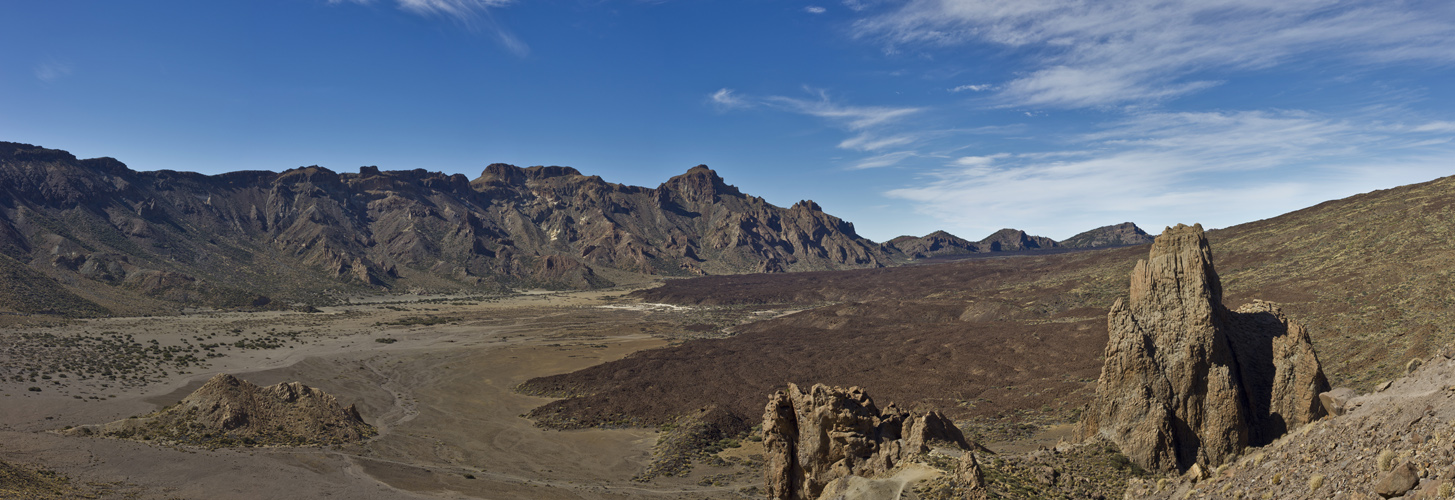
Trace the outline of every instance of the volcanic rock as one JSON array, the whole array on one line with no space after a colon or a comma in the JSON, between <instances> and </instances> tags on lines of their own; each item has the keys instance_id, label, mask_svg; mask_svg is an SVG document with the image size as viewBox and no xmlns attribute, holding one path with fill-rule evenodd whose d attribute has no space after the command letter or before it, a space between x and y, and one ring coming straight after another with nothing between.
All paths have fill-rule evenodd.
<instances>
[{"instance_id":1,"label":"volcanic rock","mask_svg":"<svg viewBox=\"0 0 1455 500\"><path fill-rule=\"evenodd\" d=\"M1319 394L1320 403L1329 414L1336 416L1341 415L1350 410L1349 405L1351 399L1357 395L1353 389L1343 387Z\"/></svg>"},{"instance_id":2,"label":"volcanic rock","mask_svg":"<svg viewBox=\"0 0 1455 500\"><path fill-rule=\"evenodd\" d=\"M882 267L893 262L892 252L856 234L853 225L826 213L810 200L785 208L743 193L701 164L655 188L614 184L567 167L519 167L493 163L475 179L424 170L392 171L363 166L357 173L340 173L314 165L276 172L254 171L209 175L171 171L135 171L111 158L81 160L67 152L0 141L0 243L0 254L46 275L45 282L84 290L87 297L131 297L224 307L244 307L258 295L302 302L346 288L361 292L418 291L495 291L522 287L585 288L611 285L606 274L692 275Z\"/></svg>"},{"instance_id":3,"label":"volcanic rock","mask_svg":"<svg viewBox=\"0 0 1455 500\"><path fill-rule=\"evenodd\" d=\"M1166 229L1153 243L1148 260L1139 261L1131 274L1130 299L1114 303L1108 316L1109 339L1095 399L1082 422L1082 437L1102 436L1117 444L1125 455L1140 466L1153 470L1185 470L1197 464L1206 469L1223 464L1247 447L1265 445L1287 431L1322 417L1326 413L1317 396L1329 388L1305 329L1287 319L1274 304L1256 301L1234 312L1222 305L1222 288L1212 262L1212 254L1200 224Z\"/></svg>"},{"instance_id":4,"label":"volcanic rock","mask_svg":"<svg viewBox=\"0 0 1455 500\"><path fill-rule=\"evenodd\" d=\"M1046 237L1029 235L1025 231L1007 228L996 232L977 243L979 247L991 252L1010 251L1020 251L1055 248L1059 246L1056 241Z\"/></svg>"},{"instance_id":5,"label":"volcanic rock","mask_svg":"<svg viewBox=\"0 0 1455 500\"><path fill-rule=\"evenodd\" d=\"M787 391L779 391L772 395L765 410L762 431L767 456L765 476L769 498L782 500L815 499L834 481L851 476L871 477L892 470L901 462L929 451L932 443L958 447L963 450L983 449L969 442L952 422L936 412L917 414L900 411L893 404L881 411L861 388L842 389L816 384L806 392L789 383Z\"/></svg>"},{"instance_id":6,"label":"volcanic rock","mask_svg":"<svg viewBox=\"0 0 1455 500\"><path fill-rule=\"evenodd\" d=\"M1058 242L1060 247L1069 248L1096 248L1135 245L1150 243L1155 239L1130 221L1119 224L1105 226L1087 231Z\"/></svg>"},{"instance_id":7,"label":"volcanic rock","mask_svg":"<svg viewBox=\"0 0 1455 500\"><path fill-rule=\"evenodd\" d=\"M1407 461L1396 466L1375 485L1375 493L1385 498L1389 498L1401 496L1413 489L1419 482L1420 476L1414 465Z\"/></svg>"},{"instance_id":8,"label":"volcanic rock","mask_svg":"<svg viewBox=\"0 0 1455 500\"><path fill-rule=\"evenodd\" d=\"M152 414L118 421L98 426L84 426L67 430L69 434L166 441L207 446L256 445L302 445L335 444L356 441L375 435L378 431L363 421L354 405L344 407L332 395L297 382L262 387L226 374L218 374L177 404Z\"/></svg>"},{"instance_id":9,"label":"volcanic rock","mask_svg":"<svg viewBox=\"0 0 1455 500\"><path fill-rule=\"evenodd\" d=\"M901 236L890 240L886 245L904 254L907 258L920 259L938 256L971 254L983 251L979 245L944 231L936 231L923 237Z\"/></svg>"}]
</instances>

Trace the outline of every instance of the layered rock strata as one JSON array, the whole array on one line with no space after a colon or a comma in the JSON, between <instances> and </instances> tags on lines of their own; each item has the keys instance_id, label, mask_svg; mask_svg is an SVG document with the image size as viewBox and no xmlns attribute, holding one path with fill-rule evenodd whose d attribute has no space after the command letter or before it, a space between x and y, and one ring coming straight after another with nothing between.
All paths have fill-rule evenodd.
<instances>
[{"instance_id":1,"label":"layered rock strata","mask_svg":"<svg viewBox=\"0 0 1455 500\"><path fill-rule=\"evenodd\" d=\"M844 389L817 384L805 392L790 383L787 390L772 394L765 410L762 432L767 457L766 476L768 498L783 500L816 499L827 489L851 476L872 477L887 472L916 455L928 452L933 442L963 450L982 449L967 440L953 422L937 412L918 414L902 411L891 404L881 411L861 388ZM973 471L966 473L978 478L978 466Z\"/></svg>"},{"instance_id":2,"label":"layered rock strata","mask_svg":"<svg viewBox=\"0 0 1455 500\"><path fill-rule=\"evenodd\" d=\"M1276 305L1258 300L1233 312L1222 305L1222 289L1202 227L1180 225L1165 230L1153 243L1148 260L1139 261L1131 274L1129 300L1115 302L1108 316L1109 338L1096 398L1082 420L1081 437L1101 436L1117 444L1125 455L1139 465L1150 470L1186 470L1199 463L1203 469L1223 464L1249 446L1266 444L1291 429L1326 415L1317 395L1330 389L1306 331L1283 315Z\"/></svg>"}]
</instances>

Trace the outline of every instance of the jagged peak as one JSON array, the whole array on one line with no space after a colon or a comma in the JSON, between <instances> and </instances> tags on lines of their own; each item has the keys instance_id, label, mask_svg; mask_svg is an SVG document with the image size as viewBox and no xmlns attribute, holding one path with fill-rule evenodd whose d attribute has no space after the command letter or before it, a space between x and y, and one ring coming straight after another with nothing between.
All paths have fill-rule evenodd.
<instances>
[{"instance_id":1,"label":"jagged peak","mask_svg":"<svg viewBox=\"0 0 1455 500\"><path fill-rule=\"evenodd\" d=\"M542 180L555 177L576 176L582 176L581 172L576 169L571 167L555 166L534 166L523 169L523 171L526 177L530 180Z\"/></svg>"},{"instance_id":2,"label":"jagged peak","mask_svg":"<svg viewBox=\"0 0 1455 500\"><path fill-rule=\"evenodd\" d=\"M793 205L791 209L795 210L802 209L818 212L822 212L822 208L815 202L811 200L801 200Z\"/></svg>"},{"instance_id":3,"label":"jagged peak","mask_svg":"<svg viewBox=\"0 0 1455 500\"><path fill-rule=\"evenodd\" d=\"M724 179L706 165L697 165L681 175L675 176L659 186L658 190L669 190L675 192L691 201L716 201L716 197L722 195L742 196L741 192L734 186L726 184Z\"/></svg>"}]
</instances>

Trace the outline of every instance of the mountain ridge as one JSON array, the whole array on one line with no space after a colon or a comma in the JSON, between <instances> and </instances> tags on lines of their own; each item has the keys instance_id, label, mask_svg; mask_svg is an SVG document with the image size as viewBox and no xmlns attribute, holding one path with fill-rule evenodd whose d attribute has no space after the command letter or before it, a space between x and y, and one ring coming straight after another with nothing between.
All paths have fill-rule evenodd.
<instances>
[{"instance_id":1,"label":"mountain ridge","mask_svg":"<svg viewBox=\"0 0 1455 500\"><path fill-rule=\"evenodd\" d=\"M701 164L652 188L611 183L569 167L517 167L500 163L488 165L476 179L419 169L392 171L363 166L358 173L341 173L317 166L272 171L240 171L214 175L166 170L135 171L113 158L78 159L66 151L0 142L0 189L10 200L0 208L0 253L50 278L50 294L81 297L69 312L79 315L154 313L170 304L236 307L278 307L274 300L320 302L343 295L384 291L497 292L516 287L587 288L612 285L598 270L647 276L676 276L879 267L895 263L890 251L856 233L852 225L806 200L785 209L744 193ZM33 304L10 305L17 313L41 309Z\"/></svg>"}]
</instances>

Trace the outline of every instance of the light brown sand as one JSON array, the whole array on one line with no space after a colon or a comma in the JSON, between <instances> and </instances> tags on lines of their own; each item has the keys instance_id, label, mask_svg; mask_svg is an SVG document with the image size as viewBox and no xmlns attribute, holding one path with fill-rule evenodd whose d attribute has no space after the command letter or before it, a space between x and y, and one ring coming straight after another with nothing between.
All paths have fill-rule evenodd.
<instances>
[{"instance_id":1,"label":"light brown sand","mask_svg":"<svg viewBox=\"0 0 1455 500\"><path fill-rule=\"evenodd\" d=\"M116 483L114 496L142 498L738 498L737 489L758 482L751 474L729 486L697 486L698 477L732 469L699 466L691 477L658 479L646 484L629 480L647 464L657 432L639 429L541 430L520 415L550 400L516 394L511 389L528 378L578 369L667 343L653 335L670 326L652 320L655 308L600 308L622 292L539 293L476 303L405 298L327 308L321 313L198 313L168 318L113 318L84 321L50 330L63 333L129 332L139 341L179 346L182 338L226 343L267 332L296 331L300 341L280 348L256 350L232 349L205 368L191 369L136 388L100 387L100 381L67 380L36 393L24 390L33 383L0 382L0 459L51 467L79 482ZM160 446L121 440L61 436L48 431L71 425L100 423L146 413L179 400L216 372L227 372L261 385L294 380L320 388L359 408L366 420L379 428L381 434L365 443L332 448L249 448L213 451ZM391 325L404 318L432 316L454 319L451 323L426 326ZM397 340L389 345L374 340L385 337Z\"/></svg>"}]
</instances>

